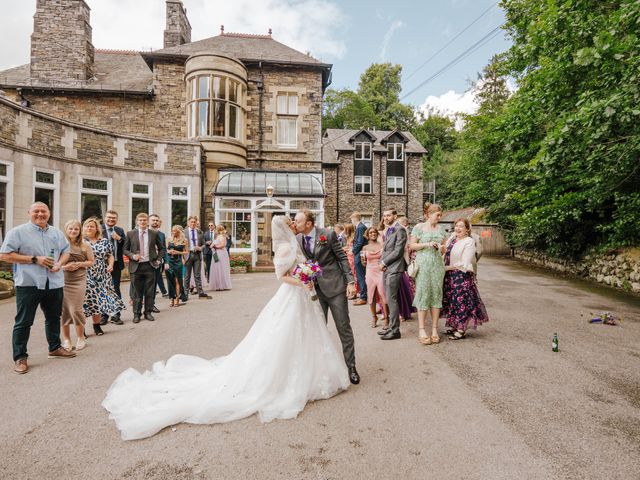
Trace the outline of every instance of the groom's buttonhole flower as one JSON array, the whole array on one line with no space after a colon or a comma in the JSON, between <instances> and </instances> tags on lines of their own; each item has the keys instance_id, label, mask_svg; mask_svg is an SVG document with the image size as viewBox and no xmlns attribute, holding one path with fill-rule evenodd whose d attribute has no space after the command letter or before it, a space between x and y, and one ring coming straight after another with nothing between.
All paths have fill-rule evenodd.
<instances>
[{"instance_id":1,"label":"groom's buttonhole flower","mask_svg":"<svg viewBox=\"0 0 640 480\"><path fill-rule=\"evenodd\" d=\"M319 243L322 245L325 245L327 242L327 237L324 235L320 235L319 239Z\"/></svg>"}]
</instances>

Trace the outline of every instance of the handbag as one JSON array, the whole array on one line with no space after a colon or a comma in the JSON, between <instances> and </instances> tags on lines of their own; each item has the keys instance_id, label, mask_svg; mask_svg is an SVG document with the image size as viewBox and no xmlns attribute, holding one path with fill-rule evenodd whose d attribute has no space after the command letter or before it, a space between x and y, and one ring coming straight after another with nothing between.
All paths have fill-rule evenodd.
<instances>
[{"instance_id":1,"label":"handbag","mask_svg":"<svg viewBox=\"0 0 640 480\"><path fill-rule=\"evenodd\" d=\"M407 268L407 274L412 278L416 278L419 268L417 263L415 259L413 259L409 264Z\"/></svg>"},{"instance_id":2,"label":"handbag","mask_svg":"<svg viewBox=\"0 0 640 480\"><path fill-rule=\"evenodd\" d=\"M217 251L214 251L212 255L212 258L215 263L219 262L219 257Z\"/></svg>"}]
</instances>

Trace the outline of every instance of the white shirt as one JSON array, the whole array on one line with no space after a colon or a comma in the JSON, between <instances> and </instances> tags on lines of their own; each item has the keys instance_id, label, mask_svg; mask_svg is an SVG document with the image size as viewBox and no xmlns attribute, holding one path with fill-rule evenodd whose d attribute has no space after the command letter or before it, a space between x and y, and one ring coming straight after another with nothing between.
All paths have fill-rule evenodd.
<instances>
[{"instance_id":1,"label":"white shirt","mask_svg":"<svg viewBox=\"0 0 640 480\"><path fill-rule=\"evenodd\" d=\"M141 258L137 261L140 263L149 261L149 229L147 228L144 232L144 254L146 255L139 257ZM138 238L140 238L140 233L141 235L142 230L138 229ZM140 245L140 253L142 253L143 249L142 250L142 245Z\"/></svg>"},{"instance_id":2,"label":"white shirt","mask_svg":"<svg viewBox=\"0 0 640 480\"><path fill-rule=\"evenodd\" d=\"M187 230L189 244L190 246L189 250L192 252L195 251L195 247L199 246L198 245L198 233L197 229L191 229L190 226ZM195 244L192 240L192 230L193 232L193 238L195 238Z\"/></svg>"}]
</instances>

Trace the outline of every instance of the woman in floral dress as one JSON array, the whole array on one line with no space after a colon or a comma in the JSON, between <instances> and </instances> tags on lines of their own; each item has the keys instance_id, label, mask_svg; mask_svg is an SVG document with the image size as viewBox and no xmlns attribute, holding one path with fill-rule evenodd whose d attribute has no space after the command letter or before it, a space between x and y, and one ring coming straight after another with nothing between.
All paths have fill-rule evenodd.
<instances>
[{"instance_id":1,"label":"woman in floral dress","mask_svg":"<svg viewBox=\"0 0 640 480\"><path fill-rule=\"evenodd\" d=\"M418 310L419 334L419 340L422 344L429 345L433 343L439 343L438 324L443 295L443 281L445 272L442 254L444 250L446 232L438 223L442 215L442 208L436 204L426 203L424 207L425 222L417 224L411 232L410 243L412 250L417 251L416 260L418 271L415 281L416 291L413 304ZM431 335L427 335L425 326L428 311L431 315L432 323Z\"/></svg>"},{"instance_id":2,"label":"woman in floral dress","mask_svg":"<svg viewBox=\"0 0 640 480\"><path fill-rule=\"evenodd\" d=\"M489 320L486 309L477 289L474 271L474 264L476 260L476 251L475 240L470 237L471 229L468 219L457 219L454 225L455 235L448 239L446 246L444 287L442 315L446 317L447 333L452 334L448 337L453 340L459 340L465 338L467 328L475 328Z\"/></svg>"},{"instance_id":3,"label":"woman in floral dress","mask_svg":"<svg viewBox=\"0 0 640 480\"><path fill-rule=\"evenodd\" d=\"M91 245L95 261L91 267L87 269L87 288L83 308L85 317L92 317L94 333L98 336L104 335L100 325L101 315L115 316L125 309L124 303L117 295L114 290L111 275L114 263L114 257L111 242L101 236L102 229L98 219L90 216L83 224L83 233L87 242Z\"/></svg>"}]
</instances>

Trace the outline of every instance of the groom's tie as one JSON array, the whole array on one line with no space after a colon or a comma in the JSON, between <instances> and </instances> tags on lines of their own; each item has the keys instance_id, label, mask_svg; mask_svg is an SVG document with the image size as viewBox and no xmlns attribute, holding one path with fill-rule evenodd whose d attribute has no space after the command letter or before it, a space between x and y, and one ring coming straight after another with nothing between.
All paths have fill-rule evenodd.
<instances>
[{"instance_id":1,"label":"groom's tie","mask_svg":"<svg viewBox=\"0 0 640 480\"><path fill-rule=\"evenodd\" d=\"M305 242L304 247L307 254L310 258L313 254L313 252L311 250L311 241L312 237L310 236L305 236L304 238Z\"/></svg>"}]
</instances>

